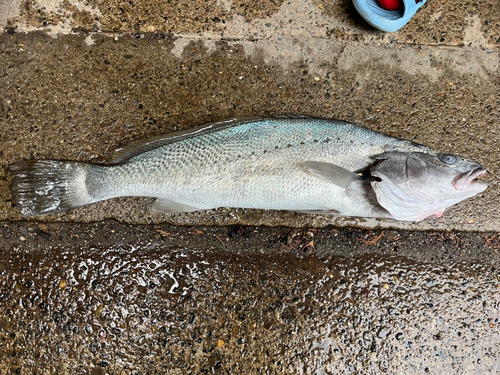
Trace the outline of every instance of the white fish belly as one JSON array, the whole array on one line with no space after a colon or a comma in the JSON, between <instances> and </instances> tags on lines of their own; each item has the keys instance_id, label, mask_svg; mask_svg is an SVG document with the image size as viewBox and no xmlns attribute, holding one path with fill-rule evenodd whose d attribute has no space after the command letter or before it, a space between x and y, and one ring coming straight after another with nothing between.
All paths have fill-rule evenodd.
<instances>
[{"instance_id":1,"label":"white fish belly","mask_svg":"<svg viewBox=\"0 0 500 375\"><path fill-rule=\"evenodd\" d=\"M296 159L289 155L285 158L273 158L271 154L267 159L255 160L237 161L223 165L185 169L170 168L152 178L144 179L140 185L124 179L121 184L122 190L114 196L152 196L196 208L200 210L224 207L303 211L328 211L335 210L344 216L386 217L386 213L378 204L369 184L361 181L355 182L345 190L330 181L318 177L307 171L300 164L304 159ZM314 159L322 161L325 157L315 156ZM307 155L307 159L311 159L313 155Z\"/></svg>"}]
</instances>

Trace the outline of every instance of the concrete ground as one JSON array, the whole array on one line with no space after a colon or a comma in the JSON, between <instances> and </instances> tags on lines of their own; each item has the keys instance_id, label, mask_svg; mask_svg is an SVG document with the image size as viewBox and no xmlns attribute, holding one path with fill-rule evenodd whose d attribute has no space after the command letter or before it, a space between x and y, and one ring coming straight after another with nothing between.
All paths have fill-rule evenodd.
<instances>
[{"instance_id":1,"label":"concrete ground","mask_svg":"<svg viewBox=\"0 0 500 375\"><path fill-rule=\"evenodd\" d=\"M500 374L500 321L499 234L378 231L351 229L295 229L275 227L199 227L141 226L103 222L96 224L34 223L0 223L0 301L0 374L306 374L314 375L351 374Z\"/></svg>"},{"instance_id":2,"label":"concrete ground","mask_svg":"<svg viewBox=\"0 0 500 375\"><path fill-rule=\"evenodd\" d=\"M134 140L230 117L295 113L340 118L389 134L469 157L482 163L489 171L490 186L486 192L449 210L443 218L416 224L397 224L375 220L346 219L281 212L223 209L184 215L160 215L149 212L151 200L132 198L117 199L42 219L51 222L90 222L110 218L129 223L159 223L201 225L281 225L306 227L345 226L494 231L500 228L498 172L500 167L498 153L500 97L498 76L500 32L500 11L493 0L474 5L468 2L429 1L402 31L388 34L374 31L356 14L350 1L319 2L314 0L244 2L218 1L199 2L145 1L124 2L30 1L9 2L2 7L5 30L0 36L0 81L1 141L0 220L21 220L20 213L11 205L10 180L5 168L8 163L25 158L46 158L109 162L114 150Z\"/></svg>"},{"instance_id":3,"label":"concrete ground","mask_svg":"<svg viewBox=\"0 0 500 375\"><path fill-rule=\"evenodd\" d=\"M499 75L500 11L495 0L470 1L428 0L406 27L395 33L376 32L357 15L350 0L261 0L154 1L140 0L0 0L0 250L0 372L27 374L210 374L335 374L500 373L498 330L500 316L498 257L500 224L499 149L500 80ZM162 215L149 212L152 199L119 198L36 220L23 218L13 205L7 164L25 158L110 162L114 150L135 140L235 116L270 115L293 113L340 118L392 135L475 159L488 169L489 190L448 210L443 217L414 224L253 210L221 209L188 214Z\"/></svg>"}]
</instances>

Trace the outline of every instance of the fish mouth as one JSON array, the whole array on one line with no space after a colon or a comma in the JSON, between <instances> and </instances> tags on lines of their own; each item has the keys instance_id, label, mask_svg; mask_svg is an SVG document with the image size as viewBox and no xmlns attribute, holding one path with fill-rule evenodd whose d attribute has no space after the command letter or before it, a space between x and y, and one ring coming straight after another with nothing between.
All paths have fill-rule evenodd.
<instances>
[{"instance_id":1,"label":"fish mouth","mask_svg":"<svg viewBox=\"0 0 500 375\"><path fill-rule=\"evenodd\" d=\"M478 167L458 175L453 179L452 184L456 190L461 191L468 189L472 185L478 182L478 178L486 174L487 170L482 167Z\"/></svg>"}]
</instances>

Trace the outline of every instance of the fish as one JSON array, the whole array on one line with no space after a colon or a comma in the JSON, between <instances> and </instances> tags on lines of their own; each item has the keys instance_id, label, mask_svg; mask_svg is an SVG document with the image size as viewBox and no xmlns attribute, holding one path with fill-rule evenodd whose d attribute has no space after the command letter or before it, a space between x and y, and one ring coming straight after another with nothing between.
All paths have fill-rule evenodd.
<instances>
[{"instance_id":1,"label":"fish","mask_svg":"<svg viewBox=\"0 0 500 375\"><path fill-rule=\"evenodd\" d=\"M283 115L270 118L262 117L248 117L234 118L183 131L140 140L116 151L112 164L96 164L74 161L40 160L24 160L9 165L9 171L13 175L12 192L16 206L24 216L41 216L54 214L107 199L126 196L141 196L158 198L151 208L153 212L175 214L226 207L251 209L284 210L304 213L387 219L416 222L433 217L440 217L447 208L486 190L488 183L477 179L488 171L475 161L409 141L396 138L341 120L300 115Z\"/></svg>"}]
</instances>

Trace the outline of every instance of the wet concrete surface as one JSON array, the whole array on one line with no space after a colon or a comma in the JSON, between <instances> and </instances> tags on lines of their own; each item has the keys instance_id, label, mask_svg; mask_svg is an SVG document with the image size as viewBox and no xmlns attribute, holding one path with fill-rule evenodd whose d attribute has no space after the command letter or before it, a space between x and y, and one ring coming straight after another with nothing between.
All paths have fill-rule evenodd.
<instances>
[{"instance_id":1,"label":"wet concrete surface","mask_svg":"<svg viewBox=\"0 0 500 375\"><path fill-rule=\"evenodd\" d=\"M491 184L486 192L451 209L442 218L414 224L247 210L221 209L183 215L160 215L149 212L152 200L133 198L116 199L42 219L48 222L90 222L108 219L141 224L163 223L187 225L260 225L305 227L346 226L435 230L500 231L499 188L496 178L500 169L498 154L500 99L498 69L499 10L494 1L468 2L428 1L406 27L395 33L381 33L367 26L355 12L350 1L343 0L327 2L310 0L248 2L244 1L179 2L171 1L104 2L98 1L19 0L1 8L4 29L0 37L0 166L0 220L22 220L20 213L13 206L7 164L23 158L46 158L110 163L113 150L135 140L231 117L296 113L338 118L360 124L375 130L469 157L481 163L491 172L486 178Z\"/></svg>"},{"instance_id":2,"label":"wet concrete surface","mask_svg":"<svg viewBox=\"0 0 500 375\"><path fill-rule=\"evenodd\" d=\"M499 373L500 266L498 234L374 231L355 229L312 229L237 227L222 228L205 227L136 226L106 222L98 224L25 223L2 223L0 230L0 296L2 303L0 327L0 369L2 373L31 374L318 374L423 374L476 374Z\"/></svg>"},{"instance_id":3,"label":"wet concrete surface","mask_svg":"<svg viewBox=\"0 0 500 375\"><path fill-rule=\"evenodd\" d=\"M166 222L173 224L204 225L283 225L301 227L323 227L331 224L422 229L498 230L500 222L498 207L498 183L494 177L499 171L498 147L499 129L496 122L499 112L497 63L497 51L451 48L384 46L361 46L351 43L340 44L325 40L314 42L323 49L314 52L300 41L284 40L282 45L275 45L276 54L270 57L271 51L259 53L259 43L215 41L212 49L202 41L177 39L155 34L117 38L103 35L91 35L93 45L88 45L85 35L67 35L54 38L39 32L0 35L2 65L0 69L2 115L0 164L2 168L0 184L0 219L17 221L22 217L13 205L10 190L11 177L6 172L7 164L24 158L75 160L109 163L114 150L134 140L235 116L295 113L342 118L388 134L467 156L480 162L490 171L490 187L486 192L451 209L443 218L416 224L386 222L378 220L345 219L292 213L221 209L182 215L159 215L149 211L151 200L132 198L112 200L42 219L49 221L88 222L109 219L142 224ZM296 49L293 59L284 53Z\"/></svg>"}]
</instances>

